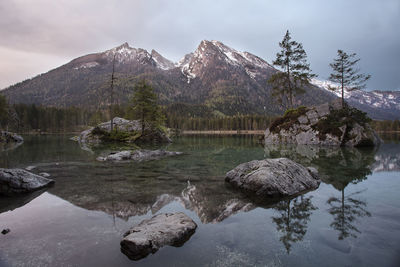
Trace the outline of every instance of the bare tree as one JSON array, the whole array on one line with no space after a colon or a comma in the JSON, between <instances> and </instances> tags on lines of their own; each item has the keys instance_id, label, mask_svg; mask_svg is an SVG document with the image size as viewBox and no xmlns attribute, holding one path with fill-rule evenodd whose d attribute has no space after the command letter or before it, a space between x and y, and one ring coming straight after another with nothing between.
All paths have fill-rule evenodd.
<instances>
[{"instance_id":1,"label":"bare tree","mask_svg":"<svg viewBox=\"0 0 400 267\"><path fill-rule=\"evenodd\" d=\"M114 98L113 100L114 94L114 80L116 79L115 76L115 59L116 55L114 54L113 60L113 64L111 80L110 95L110 118L111 116L110 125L110 131L113 131L113 108Z\"/></svg>"}]
</instances>

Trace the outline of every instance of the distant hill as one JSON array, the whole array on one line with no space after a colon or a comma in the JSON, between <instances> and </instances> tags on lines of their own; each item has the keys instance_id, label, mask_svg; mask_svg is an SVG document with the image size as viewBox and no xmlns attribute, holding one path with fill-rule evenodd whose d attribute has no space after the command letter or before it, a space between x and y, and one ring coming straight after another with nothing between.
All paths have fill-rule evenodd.
<instances>
[{"instance_id":1,"label":"distant hill","mask_svg":"<svg viewBox=\"0 0 400 267\"><path fill-rule=\"evenodd\" d=\"M186 55L177 63L170 61L154 50L150 52L144 49L131 47L126 43L104 52L86 55L75 59L66 64L48 72L9 87L1 92L9 98L11 103L21 103L53 106L106 107L109 100L110 79L114 54L116 59L116 76L115 95L116 103L123 104L127 103L132 93L134 84L140 79L144 78L151 82L162 104L167 105L179 103L200 110L222 115L247 114L281 114L283 110L271 96L271 88L267 82L270 76L278 70L259 57L247 52L241 52L231 48L218 41L209 41L203 40L195 51ZM333 100L337 96L319 87L311 84L306 88L306 94L294 98L296 105L314 105ZM360 108L367 111L367 104Z\"/></svg>"}]
</instances>

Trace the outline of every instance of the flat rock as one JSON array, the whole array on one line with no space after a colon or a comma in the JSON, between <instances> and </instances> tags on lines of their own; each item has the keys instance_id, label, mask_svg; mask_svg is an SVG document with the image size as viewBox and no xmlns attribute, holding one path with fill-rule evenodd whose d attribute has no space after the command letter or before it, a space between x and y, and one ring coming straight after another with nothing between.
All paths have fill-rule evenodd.
<instances>
[{"instance_id":1,"label":"flat rock","mask_svg":"<svg viewBox=\"0 0 400 267\"><path fill-rule=\"evenodd\" d=\"M137 162L143 161L154 160L170 156L175 156L183 154L182 152L178 152L161 150L127 150L123 151L115 152L103 157L97 157L98 162L99 161L139 161Z\"/></svg>"},{"instance_id":2,"label":"flat rock","mask_svg":"<svg viewBox=\"0 0 400 267\"><path fill-rule=\"evenodd\" d=\"M254 193L258 196L278 196L280 197L296 195L304 191L311 190L318 188L320 183L317 170L313 168L307 168L293 161L286 158L274 159L256 160L241 164L226 174L225 180L234 186L243 190Z\"/></svg>"},{"instance_id":3,"label":"flat rock","mask_svg":"<svg viewBox=\"0 0 400 267\"><path fill-rule=\"evenodd\" d=\"M38 175L32 173L22 169L6 169L0 168L0 194L10 195L14 194L31 192L42 188L54 184L54 180L48 179Z\"/></svg>"},{"instance_id":4,"label":"flat rock","mask_svg":"<svg viewBox=\"0 0 400 267\"><path fill-rule=\"evenodd\" d=\"M167 245L178 247L183 245L188 240L195 231L197 224L190 218L182 212L170 213L159 214L147 220L142 221L139 225L135 226L125 233L124 237L120 243L122 252L132 260L138 260L145 257L151 253L155 253L160 248Z\"/></svg>"}]
</instances>

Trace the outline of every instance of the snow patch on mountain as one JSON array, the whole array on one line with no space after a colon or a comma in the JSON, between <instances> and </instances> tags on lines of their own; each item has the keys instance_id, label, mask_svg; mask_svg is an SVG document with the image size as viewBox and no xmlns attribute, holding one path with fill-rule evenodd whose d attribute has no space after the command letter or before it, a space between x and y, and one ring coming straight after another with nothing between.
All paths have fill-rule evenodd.
<instances>
[{"instance_id":1,"label":"snow patch on mountain","mask_svg":"<svg viewBox=\"0 0 400 267\"><path fill-rule=\"evenodd\" d=\"M73 68L76 70L83 69L92 68L97 66L100 64L97 62L89 62L82 64L76 67Z\"/></svg>"},{"instance_id":2,"label":"snow patch on mountain","mask_svg":"<svg viewBox=\"0 0 400 267\"><path fill-rule=\"evenodd\" d=\"M174 68L175 66L175 64L171 61L167 59L160 54L156 51L153 49L151 52L152 59L155 61L157 67L163 70L169 70Z\"/></svg>"},{"instance_id":3,"label":"snow patch on mountain","mask_svg":"<svg viewBox=\"0 0 400 267\"><path fill-rule=\"evenodd\" d=\"M180 68L183 75L186 76L187 80L187 83L190 83L190 80L195 78L197 76L192 72L190 64L193 57L194 59L195 55L194 53L190 53L186 55L179 61L179 62L175 64L175 68L176 67Z\"/></svg>"}]
</instances>

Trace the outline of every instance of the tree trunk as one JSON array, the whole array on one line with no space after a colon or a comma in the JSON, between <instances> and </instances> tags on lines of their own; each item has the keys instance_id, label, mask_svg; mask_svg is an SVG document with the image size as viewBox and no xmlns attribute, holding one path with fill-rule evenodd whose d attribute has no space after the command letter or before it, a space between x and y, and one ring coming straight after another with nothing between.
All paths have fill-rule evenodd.
<instances>
[{"instance_id":1,"label":"tree trunk","mask_svg":"<svg viewBox=\"0 0 400 267\"><path fill-rule=\"evenodd\" d=\"M115 55L114 53L113 62L113 66L111 80L110 97L110 118L111 116L110 123L110 131L113 131L113 114L112 110L113 100L113 88L114 82L115 76L114 78L115 68Z\"/></svg>"},{"instance_id":2,"label":"tree trunk","mask_svg":"<svg viewBox=\"0 0 400 267\"><path fill-rule=\"evenodd\" d=\"M342 62L342 66L341 81L341 99L342 109L344 109L344 69L343 64Z\"/></svg>"}]
</instances>

